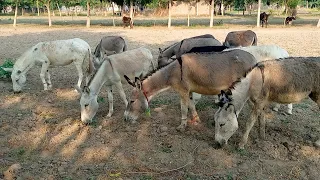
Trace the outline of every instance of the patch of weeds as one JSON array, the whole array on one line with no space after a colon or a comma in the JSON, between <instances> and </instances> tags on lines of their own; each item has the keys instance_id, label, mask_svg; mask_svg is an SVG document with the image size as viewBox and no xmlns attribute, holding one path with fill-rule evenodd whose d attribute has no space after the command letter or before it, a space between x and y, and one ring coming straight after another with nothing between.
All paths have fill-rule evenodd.
<instances>
[{"instance_id":1,"label":"patch of weeds","mask_svg":"<svg viewBox=\"0 0 320 180\"><path fill-rule=\"evenodd\" d=\"M9 153L9 157L18 158L18 159L22 158L22 157L26 152L26 151L24 147L20 147L16 149L15 149L10 152Z\"/></svg>"},{"instance_id":2,"label":"patch of weeds","mask_svg":"<svg viewBox=\"0 0 320 180\"><path fill-rule=\"evenodd\" d=\"M241 156L250 156L250 152L249 152L245 149L235 149L235 152Z\"/></svg>"},{"instance_id":3,"label":"patch of weeds","mask_svg":"<svg viewBox=\"0 0 320 180\"><path fill-rule=\"evenodd\" d=\"M208 107L212 107L214 103L215 102L207 101L202 101L200 100L196 105L196 109L201 111L204 110Z\"/></svg>"},{"instance_id":4,"label":"patch of weeds","mask_svg":"<svg viewBox=\"0 0 320 180\"><path fill-rule=\"evenodd\" d=\"M233 180L233 176L231 172L230 172L226 175L226 179L229 180Z\"/></svg>"},{"instance_id":5,"label":"patch of weeds","mask_svg":"<svg viewBox=\"0 0 320 180\"><path fill-rule=\"evenodd\" d=\"M153 108L155 108L159 106L160 105L168 105L172 103L172 100L170 99L155 99L150 103L150 107Z\"/></svg>"},{"instance_id":6,"label":"patch of weeds","mask_svg":"<svg viewBox=\"0 0 320 180\"><path fill-rule=\"evenodd\" d=\"M104 103L105 101L106 100L102 97L98 97L97 100L98 103Z\"/></svg>"},{"instance_id":7,"label":"patch of weeds","mask_svg":"<svg viewBox=\"0 0 320 180\"><path fill-rule=\"evenodd\" d=\"M64 177L63 180L72 180L72 178L70 177Z\"/></svg>"},{"instance_id":8,"label":"patch of weeds","mask_svg":"<svg viewBox=\"0 0 320 180\"><path fill-rule=\"evenodd\" d=\"M92 176L91 176L87 179L89 180L93 180L98 179L96 177Z\"/></svg>"},{"instance_id":9,"label":"patch of weeds","mask_svg":"<svg viewBox=\"0 0 320 180\"><path fill-rule=\"evenodd\" d=\"M11 59L6 59L2 65L0 67L0 78L10 78L11 76L11 72L6 71L1 68L13 68L14 63L13 62Z\"/></svg>"},{"instance_id":10,"label":"patch of weeds","mask_svg":"<svg viewBox=\"0 0 320 180\"><path fill-rule=\"evenodd\" d=\"M287 119L280 119L282 123L288 124L290 121Z\"/></svg>"},{"instance_id":11,"label":"patch of weeds","mask_svg":"<svg viewBox=\"0 0 320 180\"><path fill-rule=\"evenodd\" d=\"M139 180L153 180L153 177L150 175L143 175L139 177Z\"/></svg>"},{"instance_id":12,"label":"patch of weeds","mask_svg":"<svg viewBox=\"0 0 320 180\"><path fill-rule=\"evenodd\" d=\"M92 121L89 125L94 128L98 127L98 122L97 118L94 117L92 120Z\"/></svg>"},{"instance_id":13,"label":"patch of weeds","mask_svg":"<svg viewBox=\"0 0 320 180\"><path fill-rule=\"evenodd\" d=\"M161 151L167 153L169 153L174 152L170 149L172 148L166 147L161 147Z\"/></svg>"}]
</instances>

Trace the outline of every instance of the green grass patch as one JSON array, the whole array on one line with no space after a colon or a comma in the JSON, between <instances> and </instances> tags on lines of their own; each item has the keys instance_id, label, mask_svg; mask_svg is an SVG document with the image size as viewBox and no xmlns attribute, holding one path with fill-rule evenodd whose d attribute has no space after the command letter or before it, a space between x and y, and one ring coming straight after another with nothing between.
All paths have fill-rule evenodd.
<instances>
[{"instance_id":1,"label":"green grass patch","mask_svg":"<svg viewBox=\"0 0 320 180\"><path fill-rule=\"evenodd\" d=\"M13 149L13 150L9 152L9 157L16 158L16 159L20 159L24 156L22 155L25 155L26 151L24 147L18 147L20 148Z\"/></svg>"},{"instance_id":2,"label":"green grass patch","mask_svg":"<svg viewBox=\"0 0 320 180\"><path fill-rule=\"evenodd\" d=\"M6 59L2 65L0 67L0 78L10 78L11 76L11 72L8 72L2 69L3 68L13 68L14 63L13 62L11 59Z\"/></svg>"}]
</instances>

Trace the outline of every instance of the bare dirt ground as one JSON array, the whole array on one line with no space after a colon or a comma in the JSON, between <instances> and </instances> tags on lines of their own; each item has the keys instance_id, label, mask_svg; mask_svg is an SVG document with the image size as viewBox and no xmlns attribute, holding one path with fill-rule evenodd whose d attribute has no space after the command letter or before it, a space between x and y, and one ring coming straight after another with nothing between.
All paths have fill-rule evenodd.
<instances>
[{"instance_id":1,"label":"bare dirt ground","mask_svg":"<svg viewBox=\"0 0 320 180\"><path fill-rule=\"evenodd\" d=\"M240 127L238 131L231 139L228 147L221 149L213 148L214 129L210 123L217 108L214 104L210 96L203 97L197 107L202 124L196 127L192 126L182 133L174 130L180 123L180 110L179 99L176 93L169 91L160 94L151 101L151 118L143 117L135 124L126 123L123 119L124 105L115 91L115 112L113 118L107 118L108 107L106 91L103 87L99 95L102 99L99 110L96 116L97 122L87 126L81 125L80 116L79 95L75 92L73 87L77 80L77 73L73 64L65 67L52 69L52 75L53 91L43 91L43 86L39 77L40 67L35 67L31 69L27 77L27 83L23 93L19 94L13 94L11 81L0 81L0 179L14 175L22 179L211 179L320 179L320 150L314 147L313 142L320 137L320 112L315 103L308 99L294 106L293 115L284 115L284 108L277 112L269 111L265 142L259 139L256 127L252 130L246 150L242 151L237 150L237 144L244 128L245 122L248 117L248 110L246 106L240 116ZM7 58L17 58L26 50L40 41L44 41L73 38L77 37L86 40L94 50L101 37L108 35L121 35L127 40L129 49L145 46L151 50L156 61L159 47L165 47L173 42L189 37L208 33L214 35L218 40L223 41L227 33L233 30L245 29L240 27L225 29L192 29L174 28L169 30L163 27L136 28L132 30L120 28L95 28L87 29L83 27L47 28L20 26L16 30L9 27L0 27L0 64ZM276 44L286 49L293 56L319 56L320 30L312 27L294 27L284 28L253 29L258 35L258 44ZM127 95L131 89L129 85L124 85Z\"/></svg>"}]
</instances>

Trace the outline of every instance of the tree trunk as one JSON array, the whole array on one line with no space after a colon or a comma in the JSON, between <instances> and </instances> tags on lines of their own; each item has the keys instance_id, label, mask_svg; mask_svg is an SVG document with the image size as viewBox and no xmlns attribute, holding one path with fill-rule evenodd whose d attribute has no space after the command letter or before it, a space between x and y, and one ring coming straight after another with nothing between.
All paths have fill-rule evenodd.
<instances>
[{"instance_id":1,"label":"tree trunk","mask_svg":"<svg viewBox=\"0 0 320 180\"><path fill-rule=\"evenodd\" d=\"M172 0L169 0L168 3L168 28L172 27L171 26L171 4Z\"/></svg>"},{"instance_id":2,"label":"tree trunk","mask_svg":"<svg viewBox=\"0 0 320 180\"><path fill-rule=\"evenodd\" d=\"M215 5L214 7L214 0L211 0L210 13L210 27L213 27L213 23L214 9Z\"/></svg>"},{"instance_id":3,"label":"tree trunk","mask_svg":"<svg viewBox=\"0 0 320 180\"><path fill-rule=\"evenodd\" d=\"M89 28L90 28L90 4L89 0L87 0L87 20L86 27Z\"/></svg>"},{"instance_id":4,"label":"tree trunk","mask_svg":"<svg viewBox=\"0 0 320 180\"><path fill-rule=\"evenodd\" d=\"M21 16L24 16L24 7L22 7L21 10Z\"/></svg>"},{"instance_id":5,"label":"tree trunk","mask_svg":"<svg viewBox=\"0 0 320 180\"><path fill-rule=\"evenodd\" d=\"M191 7L189 2L188 5L188 14L187 23L187 27L191 26L190 25L190 15Z\"/></svg>"},{"instance_id":6,"label":"tree trunk","mask_svg":"<svg viewBox=\"0 0 320 180\"><path fill-rule=\"evenodd\" d=\"M200 15L199 14L199 0L196 0L196 16Z\"/></svg>"},{"instance_id":7,"label":"tree trunk","mask_svg":"<svg viewBox=\"0 0 320 180\"><path fill-rule=\"evenodd\" d=\"M48 13L48 17L49 27L53 26L52 25L51 19L50 6L50 0L49 0L47 4L46 5Z\"/></svg>"},{"instance_id":8,"label":"tree trunk","mask_svg":"<svg viewBox=\"0 0 320 180\"><path fill-rule=\"evenodd\" d=\"M16 27L17 19L18 5L19 0L16 0L15 14L14 19L13 27Z\"/></svg>"},{"instance_id":9,"label":"tree trunk","mask_svg":"<svg viewBox=\"0 0 320 180\"><path fill-rule=\"evenodd\" d=\"M222 0L221 5L221 15L224 16L224 1Z\"/></svg>"},{"instance_id":10,"label":"tree trunk","mask_svg":"<svg viewBox=\"0 0 320 180\"><path fill-rule=\"evenodd\" d=\"M39 4L39 0L37 0L37 13L39 17L40 15L40 11Z\"/></svg>"},{"instance_id":11,"label":"tree trunk","mask_svg":"<svg viewBox=\"0 0 320 180\"><path fill-rule=\"evenodd\" d=\"M320 26L320 20L319 18L317 25L318 29Z\"/></svg>"},{"instance_id":12,"label":"tree trunk","mask_svg":"<svg viewBox=\"0 0 320 180\"><path fill-rule=\"evenodd\" d=\"M58 2L57 5L59 12L60 18L62 15Z\"/></svg>"},{"instance_id":13,"label":"tree trunk","mask_svg":"<svg viewBox=\"0 0 320 180\"><path fill-rule=\"evenodd\" d=\"M115 28L115 18L114 17L115 13L114 8L114 2L112 2L112 13L113 25Z\"/></svg>"},{"instance_id":14,"label":"tree trunk","mask_svg":"<svg viewBox=\"0 0 320 180\"><path fill-rule=\"evenodd\" d=\"M133 0L130 0L130 18L133 19Z\"/></svg>"},{"instance_id":15,"label":"tree trunk","mask_svg":"<svg viewBox=\"0 0 320 180\"><path fill-rule=\"evenodd\" d=\"M258 6L257 19L257 27L260 27L260 19L261 5L261 0L258 0Z\"/></svg>"}]
</instances>

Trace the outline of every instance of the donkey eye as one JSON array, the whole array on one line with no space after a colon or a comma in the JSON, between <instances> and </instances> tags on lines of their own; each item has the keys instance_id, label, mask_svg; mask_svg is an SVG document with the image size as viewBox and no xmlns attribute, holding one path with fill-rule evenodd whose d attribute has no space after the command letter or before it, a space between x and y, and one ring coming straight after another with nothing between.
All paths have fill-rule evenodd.
<instances>
[{"instance_id":1,"label":"donkey eye","mask_svg":"<svg viewBox=\"0 0 320 180\"><path fill-rule=\"evenodd\" d=\"M89 104L85 104L85 106L84 104L85 108L88 107Z\"/></svg>"},{"instance_id":2,"label":"donkey eye","mask_svg":"<svg viewBox=\"0 0 320 180\"><path fill-rule=\"evenodd\" d=\"M130 103L134 103L133 99L132 101L131 99Z\"/></svg>"},{"instance_id":3,"label":"donkey eye","mask_svg":"<svg viewBox=\"0 0 320 180\"><path fill-rule=\"evenodd\" d=\"M224 123L219 125L221 126L219 127L222 127L226 124Z\"/></svg>"}]
</instances>

